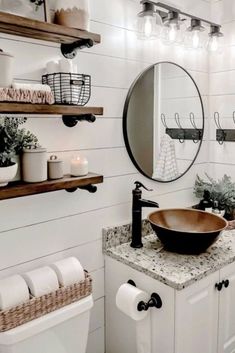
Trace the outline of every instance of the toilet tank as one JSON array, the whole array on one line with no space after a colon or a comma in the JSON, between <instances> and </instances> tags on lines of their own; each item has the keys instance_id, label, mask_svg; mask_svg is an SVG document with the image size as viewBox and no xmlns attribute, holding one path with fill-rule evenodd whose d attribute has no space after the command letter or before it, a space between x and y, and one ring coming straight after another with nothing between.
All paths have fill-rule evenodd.
<instances>
[{"instance_id":1,"label":"toilet tank","mask_svg":"<svg viewBox=\"0 0 235 353\"><path fill-rule=\"evenodd\" d=\"M0 353L85 353L86 349L89 329L90 311L93 305L93 300L91 295L77 302L55 311L16 328L0 334Z\"/></svg>"}]
</instances>

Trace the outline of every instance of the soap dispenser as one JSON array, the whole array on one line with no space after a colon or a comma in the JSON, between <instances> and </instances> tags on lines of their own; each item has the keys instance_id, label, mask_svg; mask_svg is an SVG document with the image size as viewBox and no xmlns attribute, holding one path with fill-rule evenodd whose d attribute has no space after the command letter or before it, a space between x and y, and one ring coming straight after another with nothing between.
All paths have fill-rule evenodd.
<instances>
[{"instance_id":1,"label":"soap dispenser","mask_svg":"<svg viewBox=\"0 0 235 353\"><path fill-rule=\"evenodd\" d=\"M204 190L204 193L203 198L200 202L198 207L199 209L204 211L208 212L212 213L213 203L210 197L210 192L208 190Z\"/></svg>"}]
</instances>

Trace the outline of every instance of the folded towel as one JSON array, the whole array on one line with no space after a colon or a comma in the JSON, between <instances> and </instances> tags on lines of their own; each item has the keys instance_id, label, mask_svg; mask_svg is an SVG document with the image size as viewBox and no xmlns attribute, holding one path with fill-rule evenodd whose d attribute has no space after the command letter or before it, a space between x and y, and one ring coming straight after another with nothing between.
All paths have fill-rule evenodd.
<instances>
[{"instance_id":1,"label":"folded towel","mask_svg":"<svg viewBox=\"0 0 235 353\"><path fill-rule=\"evenodd\" d=\"M161 139L160 150L159 158L156 164L155 171L152 178L160 180L167 181L168 181L176 179L179 175L175 151L175 146L174 142L169 135L165 134Z\"/></svg>"},{"instance_id":2,"label":"folded towel","mask_svg":"<svg viewBox=\"0 0 235 353\"><path fill-rule=\"evenodd\" d=\"M12 86L14 89L23 90L36 91L51 92L51 87L49 85L43 84L36 84L20 83L14 82L12 85Z\"/></svg>"},{"instance_id":3,"label":"folded towel","mask_svg":"<svg viewBox=\"0 0 235 353\"><path fill-rule=\"evenodd\" d=\"M26 89L3 88L0 88L0 102L16 102L21 103L42 104L53 104L55 103L54 94L50 91L51 92L43 91L37 91Z\"/></svg>"}]
</instances>

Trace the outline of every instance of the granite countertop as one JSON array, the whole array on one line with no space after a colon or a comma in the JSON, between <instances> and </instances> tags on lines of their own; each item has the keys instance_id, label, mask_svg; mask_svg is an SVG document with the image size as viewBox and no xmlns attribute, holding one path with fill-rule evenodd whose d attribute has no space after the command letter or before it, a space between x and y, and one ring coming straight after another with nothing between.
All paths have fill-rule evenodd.
<instances>
[{"instance_id":1,"label":"granite countertop","mask_svg":"<svg viewBox=\"0 0 235 353\"><path fill-rule=\"evenodd\" d=\"M143 241L144 247L141 249L134 249L130 247L131 232L131 228L130 224L118 227L103 229L103 249L105 254L169 286L177 290L181 290L214 272L235 261L235 231L227 231L223 232L219 240L204 253L200 255L182 255L166 251L162 246L161 242L157 239L156 235L152 233L151 227L148 221L143 221Z\"/></svg>"}]
</instances>

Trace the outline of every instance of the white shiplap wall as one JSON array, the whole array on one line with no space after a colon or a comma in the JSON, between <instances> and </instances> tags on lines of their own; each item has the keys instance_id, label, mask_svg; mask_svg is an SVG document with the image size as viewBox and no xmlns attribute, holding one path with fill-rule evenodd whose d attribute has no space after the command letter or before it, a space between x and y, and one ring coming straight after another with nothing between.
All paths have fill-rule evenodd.
<instances>
[{"instance_id":1,"label":"white shiplap wall","mask_svg":"<svg viewBox=\"0 0 235 353\"><path fill-rule=\"evenodd\" d=\"M213 119L214 112L218 111L220 114L222 127L234 129L235 127L232 117L235 110L235 27L235 2L232 0L222 0L212 3L212 15L213 19L222 24L222 30L225 36L224 40L222 53L211 55L210 62L210 163L210 174L215 176L218 178L224 175L224 173L231 175L233 180L235 179L235 161L234 156L235 150L235 146L234 142L226 142L221 146L215 141L216 129Z\"/></svg>"},{"instance_id":2,"label":"white shiplap wall","mask_svg":"<svg viewBox=\"0 0 235 353\"><path fill-rule=\"evenodd\" d=\"M122 134L122 110L127 91L134 78L146 67L152 63L164 60L173 61L185 67L195 78L201 90L205 104L206 116L208 115L208 59L205 53L197 53L185 52L180 48L165 47L156 42L148 43L137 41L133 31L136 14L139 10L138 0L91 0L91 30L102 34L102 44L91 49L80 52L76 58L80 72L92 74L93 90L91 104L104 106L105 116L97 119L95 124L80 123L76 128L70 129L63 125L60 118L47 118L29 119L27 125L38 137L42 145L48 148L49 153L56 153L65 159L67 172L69 167L69 159L78 151L87 156L90 162L90 169L105 175L104 185L99 186L97 194L92 195L81 191L71 194L64 191L0 202L0 278L12 273L25 271L70 255L78 256L85 268L91 271L94 281L95 306L92 315L88 348L88 352L104 353L104 266L101 237L102 227L119 224L130 220L131 202L131 192L134 180L139 179L155 190L143 196L158 201L162 207L191 205L193 201L192 188L196 173L204 170L207 160L207 148L203 147L196 164L181 180L168 184L160 184L146 179L139 174L130 162L125 149ZM15 55L15 78L24 81L40 81L43 69L47 61L61 58L58 45L0 34L0 47ZM210 3L203 0L175 0L175 5L201 16L210 16ZM146 215L150 210L144 210Z\"/></svg>"}]
</instances>

